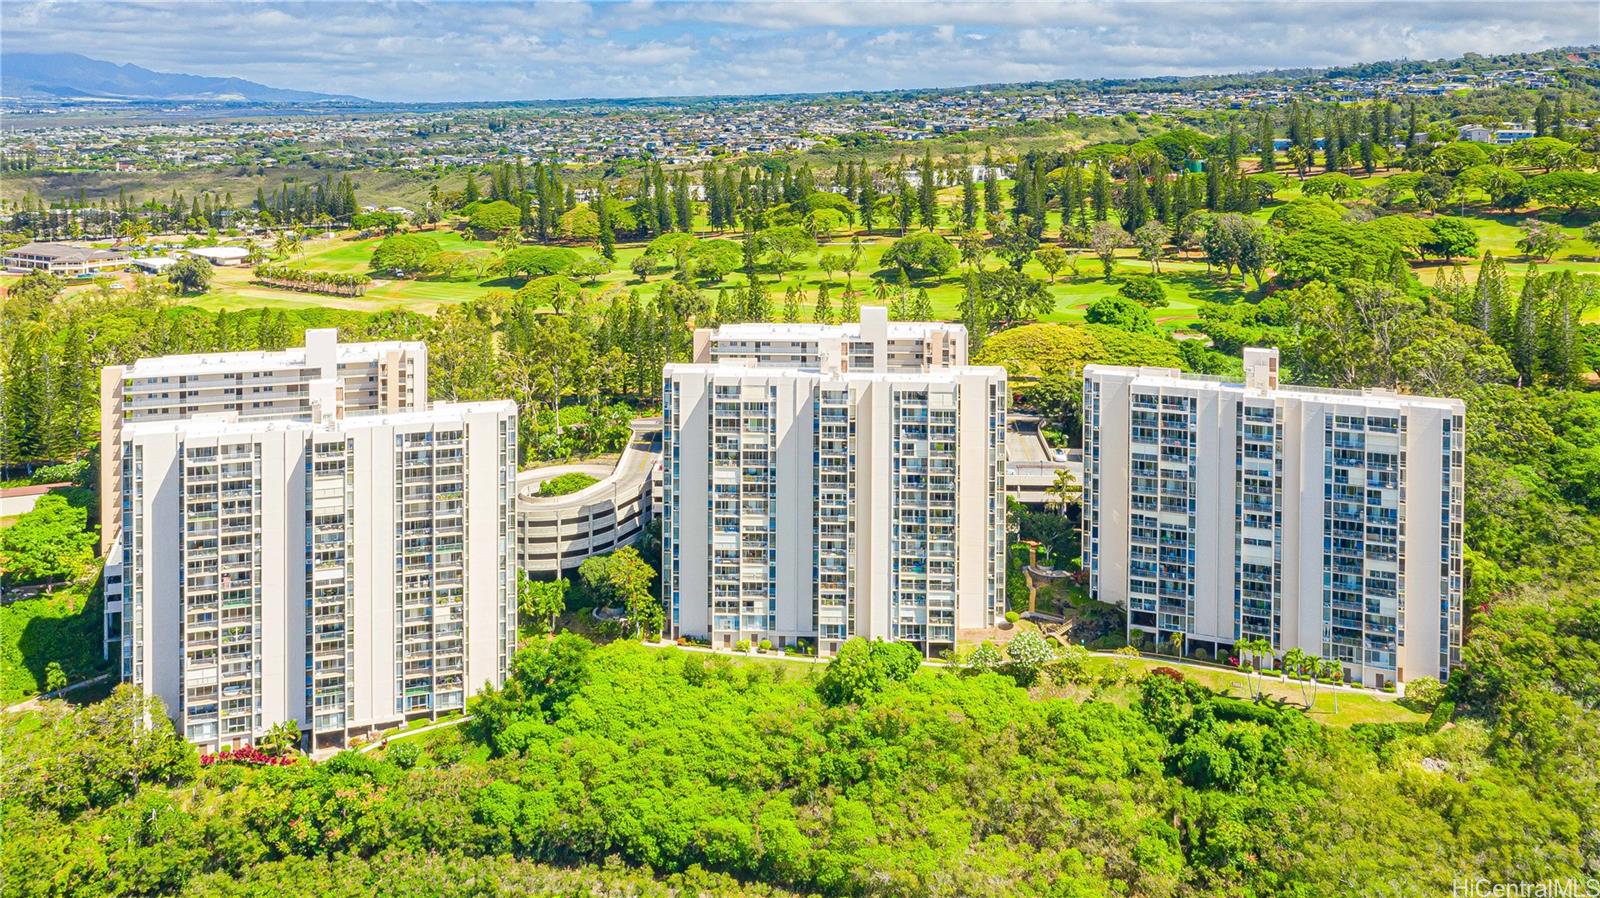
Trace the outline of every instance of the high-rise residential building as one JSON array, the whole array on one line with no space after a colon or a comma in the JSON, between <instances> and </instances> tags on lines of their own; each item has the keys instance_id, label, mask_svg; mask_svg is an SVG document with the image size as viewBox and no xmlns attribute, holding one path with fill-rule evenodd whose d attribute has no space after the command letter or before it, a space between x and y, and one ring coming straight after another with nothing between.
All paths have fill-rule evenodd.
<instances>
[{"instance_id":1,"label":"high-rise residential building","mask_svg":"<svg viewBox=\"0 0 1600 898\"><path fill-rule=\"evenodd\" d=\"M1092 597L1128 609L1128 632L1168 646L1177 636L1186 651L1203 650L1218 656L1244 639L1265 638L1279 654L1294 648L1341 663L1349 679L1371 685L1446 675L1460 661L1465 404L1456 399L1279 385L1277 350L1246 349L1244 383L1162 369L1088 365L1084 371L1083 565Z\"/></svg>"},{"instance_id":2,"label":"high-rise residential building","mask_svg":"<svg viewBox=\"0 0 1600 898\"><path fill-rule=\"evenodd\" d=\"M464 708L466 697L486 683L503 684L516 638L515 522L516 406L511 401L425 405L425 352L419 343L337 347L331 336L311 332L304 363L291 361L237 407L137 419L125 406L117 435L117 532L107 564L108 626L115 625L123 678L162 698L182 733L207 750L255 742L273 724L294 720L313 748L337 746L374 728ZM283 353L143 360L107 382L166 376L171 384L209 383L208 373L240 374L247 390L258 367L247 367ZM406 395L395 411L376 398L401 387ZM257 402L280 404L272 415L258 411ZM318 348L339 362L318 365Z\"/></svg>"},{"instance_id":3,"label":"high-rise residential building","mask_svg":"<svg viewBox=\"0 0 1600 898\"><path fill-rule=\"evenodd\" d=\"M425 343L396 341L339 344L336 329L307 330L304 347L272 352L233 352L166 356L139 360L131 365L105 367L101 379L101 494L101 553L108 553L119 522L121 430L124 424L165 420L186 420L197 415L231 412L240 420L310 414L310 383L326 379L338 382L341 403L347 414L378 411L395 412L427 406L427 356Z\"/></svg>"},{"instance_id":4,"label":"high-rise residential building","mask_svg":"<svg viewBox=\"0 0 1600 898\"><path fill-rule=\"evenodd\" d=\"M966 333L959 325L888 323L885 309L868 307L859 326L735 325L696 333L696 363L667 365L663 377L664 446L662 463L663 591L671 634L706 639L721 647L768 639L776 645L810 644L826 655L853 636L908 641L931 656L954 647L959 633L992 627L1005 612L1005 457L1006 375L1002 368L966 366Z\"/></svg>"}]
</instances>

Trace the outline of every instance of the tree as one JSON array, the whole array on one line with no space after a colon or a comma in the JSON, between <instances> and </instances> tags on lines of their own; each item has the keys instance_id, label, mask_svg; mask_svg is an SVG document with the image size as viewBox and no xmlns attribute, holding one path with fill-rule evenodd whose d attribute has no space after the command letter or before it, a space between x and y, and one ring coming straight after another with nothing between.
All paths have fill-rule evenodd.
<instances>
[{"instance_id":1,"label":"tree","mask_svg":"<svg viewBox=\"0 0 1600 898\"><path fill-rule=\"evenodd\" d=\"M498 266L506 276L526 280L565 272L581 262L583 258L581 254L571 248L544 246L528 246L513 250L502 257Z\"/></svg>"},{"instance_id":2,"label":"tree","mask_svg":"<svg viewBox=\"0 0 1600 898\"><path fill-rule=\"evenodd\" d=\"M1161 260L1166 256L1166 249L1172 238L1172 231L1159 221L1152 220L1139 227L1132 235L1133 244L1139 249L1141 256L1152 263L1152 273L1159 273Z\"/></svg>"},{"instance_id":3,"label":"tree","mask_svg":"<svg viewBox=\"0 0 1600 898\"><path fill-rule=\"evenodd\" d=\"M1299 647L1294 647L1286 651L1282 659L1284 670L1303 678L1299 681L1303 699L1308 710L1314 707L1315 697L1318 684L1318 675L1321 670L1321 659L1308 653Z\"/></svg>"},{"instance_id":4,"label":"tree","mask_svg":"<svg viewBox=\"0 0 1600 898\"><path fill-rule=\"evenodd\" d=\"M170 265L166 271L168 280L175 292L185 295L206 293L209 289L212 275L212 265L208 262L195 256L187 256Z\"/></svg>"},{"instance_id":5,"label":"tree","mask_svg":"<svg viewBox=\"0 0 1600 898\"><path fill-rule=\"evenodd\" d=\"M1016 222L996 221L992 226L996 254L1000 256L1014 270L1020 272L1040 244L1035 230L1036 222L1032 217L1023 215Z\"/></svg>"},{"instance_id":6,"label":"tree","mask_svg":"<svg viewBox=\"0 0 1600 898\"><path fill-rule=\"evenodd\" d=\"M49 493L40 497L32 510L18 517L15 523L0 532L0 560L3 564L3 573L14 582L32 583L43 582L51 591L58 581L78 575L90 565L96 539L94 532L86 530L87 510L73 505L61 494Z\"/></svg>"},{"instance_id":7,"label":"tree","mask_svg":"<svg viewBox=\"0 0 1600 898\"><path fill-rule=\"evenodd\" d=\"M1164 287L1161 281L1151 276L1138 275L1127 278L1119 289L1118 294L1147 308L1155 308L1164 307L1168 304Z\"/></svg>"},{"instance_id":8,"label":"tree","mask_svg":"<svg viewBox=\"0 0 1600 898\"><path fill-rule=\"evenodd\" d=\"M884 684L883 670L872 660L870 642L856 637L845 642L829 662L817 685L818 695L829 705L859 704L880 691Z\"/></svg>"},{"instance_id":9,"label":"tree","mask_svg":"<svg viewBox=\"0 0 1600 898\"><path fill-rule=\"evenodd\" d=\"M1067 265L1069 257L1067 252L1059 246L1052 244L1045 244L1034 251L1034 257L1049 275L1051 283L1056 283L1058 272Z\"/></svg>"},{"instance_id":10,"label":"tree","mask_svg":"<svg viewBox=\"0 0 1600 898\"><path fill-rule=\"evenodd\" d=\"M301 732L297 722L292 720L284 720L271 725L258 742L258 747L271 756L281 756L292 752L297 749L301 738Z\"/></svg>"},{"instance_id":11,"label":"tree","mask_svg":"<svg viewBox=\"0 0 1600 898\"><path fill-rule=\"evenodd\" d=\"M1529 167L1539 168L1546 173L1559 169L1573 167L1578 161L1578 148L1568 142L1552 137L1536 137L1514 143L1506 152L1506 159L1514 163Z\"/></svg>"},{"instance_id":12,"label":"tree","mask_svg":"<svg viewBox=\"0 0 1600 898\"><path fill-rule=\"evenodd\" d=\"M990 326L1003 330L1021 321L1047 314L1055 308L1055 300L1041 281L1010 268L999 268L993 271L983 271L978 274L979 297L986 306L984 316Z\"/></svg>"},{"instance_id":13,"label":"tree","mask_svg":"<svg viewBox=\"0 0 1600 898\"><path fill-rule=\"evenodd\" d=\"M1134 333L1158 333L1157 328L1149 312L1144 306L1125 297L1120 295L1102 297L1091 303L1085 310L1085 322L1092 324L1099 324Z\"/></svg>"},{"instance_id":14,"label":"tree","mask_svg":"<svg viewBox=\"0 0 1600 898\"><path fill-rule=\"evenodd\" d=\"M274 256L278 258L286 258L297 253L301 245L301 240L299 234L292 230L286 230L279 233L274 242Z\"/></svg>"},{"instance_id":15,"label":"tree","mask_svg":"<svg viewBox=\"0 0 1600 898\"><path fill-rule=\"evenodd\" d=\"M717 283L739 268L742 262L742 247L735 241L723 239L696 241L689 251L685 263L685 272L692 279Z\"/></svg>"},{"instance_id":16,"label":"tree","mask_svg":"<svg viewBox=\"0 0 1600 898\"><path fill-rule=\"evenodd\" d=\"M429 259L442 250L437 238L421 234L399 234L384 238L373 251L370 267L375 271L391 272L397 276L406 277L425 271Z\"/></svg>"},{"instance_id":17,"label":"tree","mask_svg":"<svg viewBox=\"0 0 1600 898\"><path fill-rule=\"evenodd\" d=\"M1569 238L1560 227L1534 218L1527 218L1520 225L1522 233L1516 244L1517 248L1527 256L1548 262Z\"/></svg>"},{"instance_id":18,"label":"tree","mask_svg":"<svg viewBox=\"0 0 1600 898\"><path fill-rule=\"evenodd\" d=\"M1118 224L1100 220L1090 231L1090 247L1101 263L1105 280L1111 280L1115 264L1115 251L1122 246L1126 238L1126 234Z\"/></svg>"},{"instance_id":19,"label":"tree","mask_svg":"<svg viewBox=\"0 0 1600 898\"><path fill-rule=\"evenodd\" d=\"M1539 358L1538 331L1539 306L1542 299L1541 280L1531 265L1517 306L1509 351L1511 360L1517 371L1519 386L1534 384Z\"/></svg>"},{"instance_id":20,"label":"tree","mask_svg":"<svg viewBox=\"0 0 1600 898\"><path fill-rule=\"evenodd\" d=\"M1405 704L1424 713L1431 713L1444 698L1445 688L1437 679L1430 677L1421 677L1405 682Z\"/></svg>"},{"instance_id":21,"label":"tree","mask_svg":"<svg viewBox=\"0 0 1600 898\"><path fill-rule=\"evenodd\" d=\"M1477 189L1485 193L1491 207L1504 210L1513 210L1526 203L1529 198L1526 188L1526 178L1519 172L1502 166L1486 164L1472 167L1460 173L1455 180L1460 189Z\"/></svg>"},{"instance_id":22,"label":"tree","mask_svg":"<svg viewBox=\"0 0 1600 898\"><path fill-rule=\"evenodd\" d=\"M937 226L938 218L937 191L931 150L925 150L924 157L919 168L919 179L917 200L919 220L930 232Z\"/></svg>"},{"instance_id":23,"label":"tree","mask_svg":"<svg viewBox=\"0 0 1600 898\"><path fill-rule=\"evenodd\" d=\"M1431 237L1421 245L1423 251L1450 261L1457 257L1473 257L1477 254L1478 240L1476 231L1461 219L1448 217L1433 219L1429 225Z\"/></svg>"},{"instance_id":24,"label":"tree","mask_svg":"<svg viewBox=\"0 0 1600 898\"><path fill-rule=\"evenodd\" d=\"M1535 199L1565 208L1570 213L1583 207L1600 204L1600 173L1580 171L1553 171L1530 178L1526 183L1526 191Z\"/></svg>"},{"instance_id":25,"label":"tree","mask_svg":"<svg viewBox=\"0 0 1600 898\"><path fill-rule=\"evenodd\" d=\"M823 271L826 281L831 283L834 271L842 271L848 263L845 253L840 252L822 252L818 258L817 265Z\"/></svg>"},{"instance_id":26,"label":"tree","mask_svg":"<svg viewBox=\"0 0 1600 898\"><path fill-rule=\"evenodd\" d=\"M897 266L918 278L935 277L945 274L956 265L959 255L956 248L945 238L936 234L924 232L904 237L894 242L881 258L882 265Z\"/></svg>"},{"instance_id":27,"label":"tree","mask_svg":"<svg viewBox=\"0 0 1600 898\"><path fill-rule=\"evenodd\" d=\"M1052 484L1047 489L1049 504L1055 507L1061 515L1066 515L1069 508L1081 501L1083 489L1081 484L1071 470L1064 468L1058 470Z\"/></svg>"},{"instance_id":28,"label":"tree","mask_svg":"<svg viewBox=\"0 0 1600 898\"><path fill-rule=\"evenodd\" d=\"M872 176L863 163L858 195L859 217L863 228L869 235L872 231L877 209L878 195Z\"/></svg>"},{"instance_id":29,"label":"tree","mask_svg":"<svg viewBox=\"0 0 1600 898\"><path fill-rule=\"evenodd\" d=\"M905 236L911 225L916 211L916 197L904 170L898 170L897 175L897 193L894 199L894 207L900 235Z\"/></svg>"},{"instance_id":30,"label":"tree","mask_svg":"<svg viewBox=\"0 0 1600 898\"><path fill-rule=\"evenodd\" d=\"M597 213L587 205L581 204L562 214L557 222L557 234L564 239L578 241L597 241L601 234L600 219Z\"/></svg>"},{"instance_id":31,"label":"tree","mask_svg":"<svg viewBox=\"0 0 1600 898\"><path fill-rule=\"evenodd\" d=\"M386 211L376 211L356 214L351 217L351 227L361 231L378 231L386 235L390 235L398 232L405 226L405 217L399 213Z\"/></svg>"},{"instance_id":32,"label":"tree","mask_svg":"<svg viewBox=\"0 0 1600 898\"><path fill-rule=\"evenodd\" d=\"M1112 190L1110 178L1104 165L1097 164L1094 169L1091 186L1090 201L1095 221L1104 222L1108 221L1109 212L1112 202Z\"/></svg>"},{"instance_id":33,"label":"tree","mask_svg":"<svg viewBox=\"0 0 1600 898\"><path fill-rule=\"evenodd\" d=\"M817 290L813 307L813 322L821 324L833 324L834 318L829 291L826 284L819 284Z\"/></svg>"},{"instance_id":34,"label":"tree","mask_svg":"<svg viewBox=\"0 0 1600 898\"><path fill-rule=\"evenodd\" d=\"M1582 240L1595 249L1600 250L1600 222L1595 222L1586 226L1582 232Z\"/></svg>"},{"instance_id":35,"label":"tree","mask_svg":"<svg viewBox=\"0 0 1600 898\"><path fill-rule=\"evenodd\" d=\"M650 594L650 584L657 578L657 572L644 560L634 546L626 546L604 556L594 556L585 560L579 569L579 578L604 606L622 608L636 635L649 638L659 634L664 620L661 602Z\"/></svg>"},{"instance_id":36,"label":"tree","mask_svg":"<svg viewBox=\"0 0 1600 898\"><path fill-rule=\"evenodd\" d=\"M518 569L518 611L522 629L533 634L554 633L558 616L565 611L569 581L563 577L553 580L532 580L525 571Z\"/></svg>"},{"instance_id":37,"label":"tree","mask_svg":"<svg viewBox=\"0 0 1600 898\"><path fill-rule=\"evenodd\" d=\"M521 220L521 209L506 200L496 200L485 203L481 203L472 210L469 217L469 225L477 231L498 234L506 234L519 227Z\"/></svg>"},{"instance_id":38,"label":"tree","mask_svg":"<svg viewBox=\"0 0 1600 898\"><path fill-rule=\"evenodd\" d=\"M778 226L761 231L755 236L757 252L769 256L774 268L780 273L798 267L797 261L799 257L808 255L816 250L817 244L816 239L808 232L798 226Z\"/></svg>"},{"instance_id":39,"label":"tree","mask_svg":"<svg viewBox=\"0 0 1600 898\"><path fill-rule=\"evenodd\" d=\"M858 637L846 641L830 661L816 687L818 695L829 705L862 704L891 683L907 680L920 669L922 656L911 644L902 642L869 641Z\"/></svg>"},{"instance_id":40,"label":"tree","mask_svg":"<svg viewBox=\"0 0 1600 898\"><path fill-rule=\"evenodd\" d=\"M1044 638L1037 630L1027 629L1017 634L1006 647L1007 671L1020 686L1027 687L1035 683L1041 670L1053 659L1053 652Z\"/></svg>"},{"instance_id":41,"label":"tree","mask_svg":"<svg viewBox=\"0 0 1600 898\"><path fill-rule=\"evenodd\" d=\"M1472 167L1489 163L1489 155L1479 144L1468 142L1453 142L1437 147L1431 151L1423 164L1427 170L1455 176Z\"/></svg>"}]
</instances>

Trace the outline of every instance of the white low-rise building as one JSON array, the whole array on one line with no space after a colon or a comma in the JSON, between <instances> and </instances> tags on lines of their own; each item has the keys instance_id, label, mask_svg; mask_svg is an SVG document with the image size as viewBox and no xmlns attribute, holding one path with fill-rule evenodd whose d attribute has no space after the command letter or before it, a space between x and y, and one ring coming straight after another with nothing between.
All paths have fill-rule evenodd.
<instances>
[{"instance_id":1,"label":"white low-rise building","mask_svg":"<svg viewBox=\"0 0 1600 898\"><path fill-rule=\"evenodd\" d=\"M207 247L196 247L185 250L188 254L205 260L216 266L234 266L244 264L251 253L248 248L234 245L220 245Z\"/></svg>"},{"instance_id":2,"label":"white low-rise building","mask_svg":"<svg viewBox=\"0 0 1600 898\"><path fill-rule=\"evenodd\" d=\"M66 276L78 276L123 267L129 260L129 254L120 250L104 250L58 243L30 242L5 251L3 255L3 264L7 271L22 273L37 271Z\"/></svg>"}]
</instances>

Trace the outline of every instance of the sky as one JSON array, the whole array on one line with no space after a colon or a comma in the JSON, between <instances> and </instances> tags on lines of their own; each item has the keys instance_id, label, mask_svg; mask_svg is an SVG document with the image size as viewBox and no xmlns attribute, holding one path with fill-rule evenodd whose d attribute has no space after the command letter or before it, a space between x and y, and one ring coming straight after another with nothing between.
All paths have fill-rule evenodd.
<instances>
[{"instance_id":1,"label":"sky","mask_svg":"<svg viewBox=\"0 0 1600 898\"><path fill-rule=\"evenodd\" d=\"M216 2L212 0L7 0L0 7L0 51L67 52L169 72L241 77L272 86L406 102L672 96L894 89L1058 79L1227 73L1401 58L1430 58L1600 43L1600 3L1551 0L1332 2L1049 2L890 2L867 0L800 2L482 2L475 0L416 2Z\"/></svg>"}]
</instances>

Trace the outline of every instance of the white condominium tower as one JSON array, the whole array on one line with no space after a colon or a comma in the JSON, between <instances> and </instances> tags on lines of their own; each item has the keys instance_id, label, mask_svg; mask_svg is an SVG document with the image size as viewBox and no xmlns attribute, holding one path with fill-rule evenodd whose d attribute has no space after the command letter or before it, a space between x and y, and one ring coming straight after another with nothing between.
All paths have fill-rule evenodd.
<instances>
[{"instance_id":1,"label":"white condominium tower","mask_svg":"<svg viewBox=\"0 0 1600 898\"><path fill-rule=\"evenodd\" d=\"M1003 368L966 366L966 332L958 325L888 322L885 309L868 307L859 325L742 324L696 333L696 363L667 365L663 377L663 590L671 634L709 639L717 647L767 639L780 646L806 641L827 655L854 636L908 641L930 656L954 647L959 631L992 627L1005 611L1004 441L1007 387Z\"/></svg>"},{"instance_id":2,"label":"white condominium tower","mask_svg":"<svg viewBox=\"0 0 1600 898\"><path fill-rule=\"evenodd\" d=\"M486 683L502 684L515 646L514 487L517 454L516 407L511 401L425 405L420 387L427 356L421 343L336 347L332 332L308 332L310 362L281 368L269 388L284 398L277 414L244 414L238 409L133 420L127 408L118 434L117 519L122 524L107 564L108 618L116 614L123 678L160 697L185 737L209 750L254 742L273 724L294 720L315 748L336 746L375 727L461 709L467 696ZM276 362L289 352L145 359L123 372L123 379L165 376L171 384L205 382L211 373L239 374L247 386L261 361ZM374 389L361 389L368 375L317 364L323 349L327 358L376 360ZM396 376L406 383L403 407L389 412L373 397L394 389Z\"/></svg>"},{"instance_id":3,"label":"white condominium tower","mask_svg":"<svg viewBox=\"0 0 1600 898\"><path fill-rule=\"evenodd\" d=\"M1244 384L1164 369L1088 365L1084 370L1083 562L1094 598L1128 609L1128 630L1164 643L1180 633L1186 648L1222 653L1243 638L1267 638L1278 654L1294 648L1341 662L1349 679L1372 685L1446 675L1459 660L1461 633L1464 405L1460 400L1279 385L1277 350L1246 349Z\"/></svg>"},{"instance_id":4,"label":"white condominium tower","mask_svg":"<svg viewBox=\"0 0 1600 898\"><path fill-rule=\"evenodd\" d=\"M162 420L186 420L202 414L232 413L239 419L305 415L310 411L310 383L319 380L336 380L343 408L349 413L408 410L427 406L427 358L425 344L418 342L375 342L339 345L335 329L307 330L304 347L275 352L238 352L182 355L143 359L131 365L105 367L101 379L101 552L108 552L119 522L121 428L127 423Z\"/></svg>"}]
</instances>

